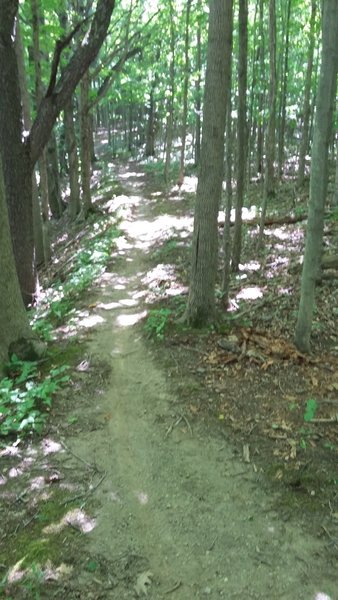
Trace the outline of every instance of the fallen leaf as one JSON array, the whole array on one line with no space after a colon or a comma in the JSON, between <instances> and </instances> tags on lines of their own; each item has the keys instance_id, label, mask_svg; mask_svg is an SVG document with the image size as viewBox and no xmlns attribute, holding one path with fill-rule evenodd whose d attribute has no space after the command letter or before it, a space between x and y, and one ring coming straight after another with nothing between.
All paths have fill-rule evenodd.
<instances>
[{"instance_id":1,"label":"fallen leaf","mask_svg":"<svg viewBox=\"0 0 338 600\"><path fill-rule=\"evenodd\" d=\"M153 574L149 571L141 573L137 578L136 583L134 587L136 593L139 598L142 595L147 596L148 594L147 587L151 585L152 581L151 580L153 576Z\"/></svg>"}]
</instances>

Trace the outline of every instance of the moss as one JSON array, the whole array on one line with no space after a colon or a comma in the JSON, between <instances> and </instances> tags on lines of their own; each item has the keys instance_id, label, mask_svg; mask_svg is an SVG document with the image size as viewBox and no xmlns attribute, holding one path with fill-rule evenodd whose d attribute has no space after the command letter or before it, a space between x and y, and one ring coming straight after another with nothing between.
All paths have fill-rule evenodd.
<instances>
[{"instance_id":1,"label":"moss","mask_svg":"<svg viewBox=\"0 0 338 600\"><path fill-rule=\"evenodd\" d=\"M6 547L0 553L0 563L5 565L9 568L23 558L22 567L28 567L34 564L44 565L48 559L54 564L58 564L66 560L65 551L66 545L62 542L58 534L48 534L43 531L49 525L59 523L61 519L65 516L70 509L70 505L73 509L76 504L64 505L64 502L68 494L61 490L56 490L53 494L50 499L41 503L36 517L27 527L19 529L16 535L8 536ZM62 536L62 540L66 537L63 529Z\"/></svg>"}]
</instances>

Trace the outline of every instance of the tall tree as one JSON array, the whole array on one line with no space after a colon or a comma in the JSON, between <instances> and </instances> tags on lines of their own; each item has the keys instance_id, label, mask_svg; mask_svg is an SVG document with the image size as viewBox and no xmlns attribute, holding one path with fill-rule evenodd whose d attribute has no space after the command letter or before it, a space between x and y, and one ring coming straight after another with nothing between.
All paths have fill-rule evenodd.
<instances>
[{"instance_id":1,"label":"tall tree","mask_svg":"<svg viewBox=\"0 0 338 600\"><path fill-rule=\"evenodd\" d=\"M44 252L44 261L47 265L51 257L50 239L49 230L49 194L48 181L47 158L47 151L44 147L39 159L40 189L42 216L43 244ZM42 19L41 8L37 0L30 0L32 19L33 55L35 78L35 92L36 106L40 103L43 97L43 90L41 70L40 32L40 23Z\"/></svg>"},{"instance_id":2,"label":"tall tree","mask_svg":"<svg viewBox=\"0 0 338 600\"><path fill-rule=\"evenodd\" d=\"M8 349L11 343L22 337L27 338L33 335L29 325L29 321L20 292L19 284L14 259L10 234L7 206L5 199L5 191L0 158L0 268L0 328L1 332L0 339L0 374L2 370L2 363L8 359Z\"/></svg>"},{"instance_id":3,"label":"tall tree","mask_svg":"<svg viewBox=\"0 0 338 600\"><path fill-rule=\"evenodd\" d=\"M179 182L183 182L184 177L185 159L186 138L187 130L188 101L190 64L189 57L189 37L191 4L192 0L187 0L186 11L185 37L184 42L184 53L185 57L184 74L183 101L182 129L181 140L180 168L179 175Z\"/></svg>"},{"instance_id":4,"label":"tall tree","mask_svg":"<svg viewBox=\"0 0 338 600\"><path fill-rule=\"evenodd\" d=\"M266 212L269 198L274 195L275 179L274 158L275 160L276 114L276 85L277 81L276 64L276 0L269 0L269 113L266 140L266 164L264 182L263 203L260 223L259 236L259 244L261 244L263 239Z\"/></svg>"},{"instance_id":5,"label":"tall tree","mask_svg":"<svg viewBox=\"0 0 338 600\"><path fill-rule=\"evenodd\" d=\"M169 74L169 87L167 107L166 126L166 152L165 156L164 179L167 184L169 181L173 136L174 118L175 79L175 35L174 12L173 0L168 0L169 6L169 23L170 51Z\"/></svg>"},{"instance_id":6,"label":"tall tree","mask_svg":"<svg viewBox=\"0 0 338 600\"><path fill-rule=\"evenodd\" d=\"M295 334L295 342L298 349L304 352L310 352L310 341L315 293L315 286L321 263L325 203L327 194L328 178L328 151L331 138L333 105L337 84L338 50L338 0L325 0L323 8L322 44L322 58L316 104L316 111L312 152L310 182L310 192L307 231L301 285L301 294Z\"/></svg>"},{"instance_id":7,"label":"tall tree","mask_svg":"<svg viewBox=\"0 0 338 600\"><path fill-rule=\"evenodd\" d=\"M56 46L48 89L38 108L37 115L28 136L23 135L22 125L21 102L17 64L14 46L15 21L19 4L18 0L1 0L0 5L0 87L3 91L0 95L0 150L3 164L6 198L8 205L13 245L20 286L25 303L29 304L34 296L36 275L35 264L32 213L32 191L31 178L33 167L40 156L49 138L53 126L58 115L70 98L76 86L96 56L105 38L115 4L115 0L98 0L95 15L91 18L84 45L80 43L59 78L57 76L60 53L69 40L65 39Z\"/></svg>"},{"instance_id":8,"label":"tall tree","mask_svg":"<svg viewBox=\"0 0 338 600\"><path fill-rule=\"evenodd\" d=\"M218 256L218 214L222 191L224 152L224 136L228 88L226 84L229 65L226 49L230 47L231 31L231 18L232 0L214 0L210 3L209 12L208 45L204 100L200 171L197 189L194 225L192 256L192 268L188 300L185 317L188 322L195 326L202 326L213 321L215 310L215 290Z\"/></svg>"},{"instance_id":9,"label":"tall tree","mask_svg":"<svg viewBox=\"0 0 338 600\"><path fill-rule=\"evenodd\" d=\"M302 113L303 117L302 122L302 128L301 141L299 155L299 159L297 183L298 187L302 186L304 182L305 172L305 161L308 150L309 142L309 130L311 110L312 75L313 71L314 53L316 37L315 34L316 14L317 8L317 0L312 0L311 5L310 27L308 39L309 44L308 49L307 64Z\"/></svg>"},{"instance_id":10,"label":"tall tree","mask_svg":"<svg viewBox=\"0 0 338 600\"><path fill-rule=\"evenodd\" d=\"M284 51L284 56L281 81L280 106L280 115L278 133L278 174L279 178L283 175L284 163L285 147L284 149L285 139L286 113L289 66L289 46L290 26L291 8L292 0L287 0L286 7L286 15L284 21L283 43Z\"/></svg>"},{"instance_id":11,"label":"tall tree","mask_svg":"<svg viewBox=\"0 0 338 600\"><path fill-rule=\"evenodd\" d=\"M238 73L238 115L237 138L238 144L237 167L236 213L235 220L235 226L233 240L232 269L234 272L238 272L241 254L242 238L242 211L244 198L246 174L247 150L247 104L246 100L247 92L247 59L248 37L247 24L248 26L248 4L247 0L239 0L239 50Z\"/></svg>"}]
</instances>

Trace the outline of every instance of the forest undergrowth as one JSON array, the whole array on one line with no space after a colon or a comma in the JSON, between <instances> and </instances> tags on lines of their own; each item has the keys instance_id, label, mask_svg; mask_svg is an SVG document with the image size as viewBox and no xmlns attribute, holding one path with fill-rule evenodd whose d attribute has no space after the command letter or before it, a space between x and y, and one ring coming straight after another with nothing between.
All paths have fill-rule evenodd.
<instances>
[{"instance_id":1,"label":"forest undergrowth","mask_svg":"<svg viewBox=\"0 0 338 600\"><path fill-rule=\"evenodd\" d=\"M40 276L44 291L33 318L35 330L50 344L47 356L41 363L11 360L6 379L1 381L4 411L0 424L1 446L0 455L10 462L0 475L4 487L11 477L15 484L6 497L14 501L2 532L0 560L3 576L0 589L6 597L40 598L42 580L56 581L68 572L63 562L58 571L52 566L60 557L60 549L53 545L45 552L45 526L61 517L69 504L73 508L72 527L80 530L86 520L82 511L84 496L88 507L96 511L89 494L78 494L76 486L70 499L63 497L70 491L57 466L51 466L36 485L58 488L54 494L49 491L36 502L28 502L30 469L34 467L34 447L42 447L48 455L51 436L61 431L63 440L83 429L81 413L81 395L88 397L96 393L97 381L104 387L110 370L109 361L98 363L86 351L91 329L101 325L96 310L100 302L99 282L123 260L126 238L120 235L119 222L132 220L134 206L127 203L132 193L152 210L153 226L164 234L144 250L147 269L140 282L146 315L135 327L146 343L178 398L179 413L167 429L166 438L176 429L189 434L199 423L210 437L221 435L232 444L239 459L278 493L278 510L286 520L299 515L304 525L329 545L331 554L338 553L338 476L337 463L338 441L338 350L336 270L324 269L319 283L311 355L301 355L292 344L298 302L306 209L306 195L294 201L292 182L282 182L269 215L272 223L265 230L266 245L260 255L255 250L258 226L255 219L261 191L259 184L252 184L248 192L242 264L240 274L232 276L229 308L224 309L220 290L217 323L205 330L193 330L185 325L183 318L189 282L191 237L196 176L193 172L187 175L181 188L163 185L158 166L132 161L123 163L125 179L112 179L103 160L97 166L95 213L86 224L78 223L68 236L64 235L66 220L55 232L53 265ZM328 217L325 228L325 254L337 255L337 220ZM13 584L29 563L30 568L16 597L7 581L9 564ZM128 171L141 178L141 193L128 182ZM63 550L75 556L77 540L68 538ZM29 457L16 465L12 464L23 448L30 449ZM87 573L95 573L97 563L92 559L86 566ZM94 491L105 476L92 468L99 481L90 485ZM41 557L48 557L47 568L41 569ZM219 224L220 248L223 230L221 215ZM59 444L69 452L66 441Z\"/></svg>"}]
</instances>

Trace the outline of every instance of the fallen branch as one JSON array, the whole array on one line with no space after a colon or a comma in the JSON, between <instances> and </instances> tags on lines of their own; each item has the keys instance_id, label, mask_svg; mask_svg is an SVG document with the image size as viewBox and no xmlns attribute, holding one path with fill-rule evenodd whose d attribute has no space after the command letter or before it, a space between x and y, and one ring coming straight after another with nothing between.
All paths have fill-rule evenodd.
<instances>
[{"instance_id":1,"label":"fallen branch","mask_svg":"<svg viewBox=\"0 0 338 600\"><path fill-rule=\"evenodd\" d=\"M285 225L292 224L300 222L307 220L308 216L307 214L301 214L299 215L285 215L280 217L278 216L272 216L265 219L264 227L276 225ZM247 219L243 218L243 225L254 226L260 226L260 217L253 217L255 218ZM220 227L224 227L224 218L222 214L219 217L218 223ZM230 226L234 226L234 220L231 220Z\"/></svg>"}]
</instances>

